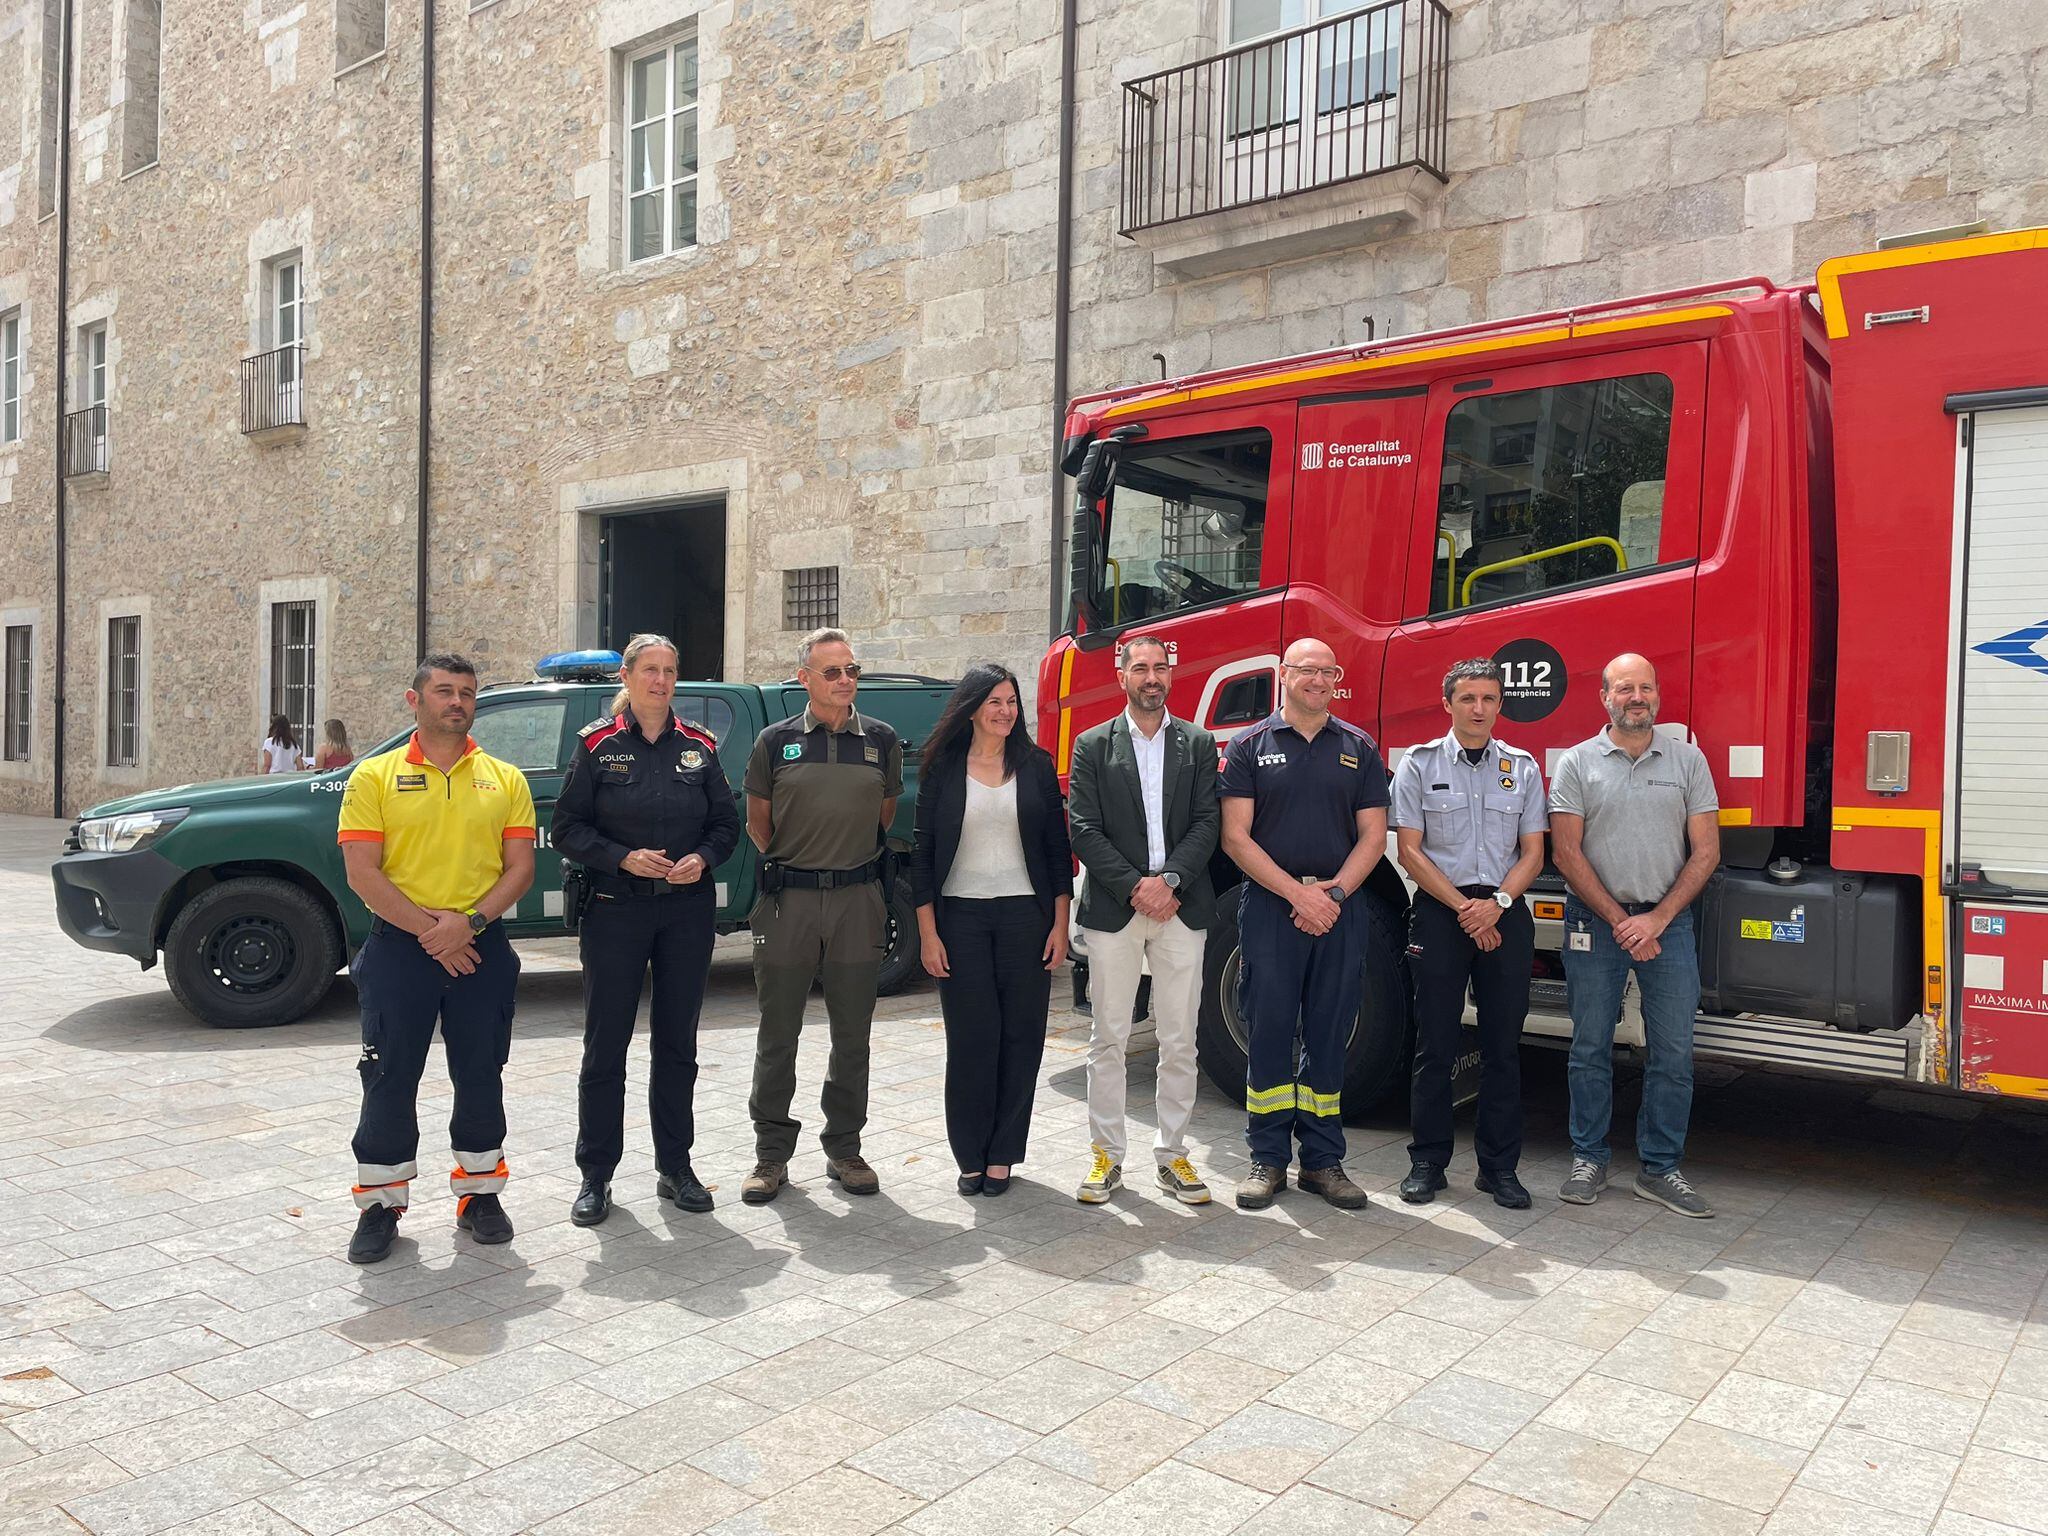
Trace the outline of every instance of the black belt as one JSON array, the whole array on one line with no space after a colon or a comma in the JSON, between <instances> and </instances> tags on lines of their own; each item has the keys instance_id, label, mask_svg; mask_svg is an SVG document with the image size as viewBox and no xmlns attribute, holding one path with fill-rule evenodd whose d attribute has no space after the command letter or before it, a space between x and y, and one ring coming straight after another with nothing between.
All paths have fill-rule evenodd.
<instances>
[{"instance_id":1,"label":"black belt","mask_svg":"<svg viewBox=\"0 0 2048 1536\"><path fill-rule=\"evenodd\" d=\"M1653 912L1658 904L1654 902L1616 902L1628 916L1642 915Z\"/></svg>"},{"instance_id":2,"label":"black belt","mask_svg":"<svg viewBox=\"0 0 2048 1536\"><path fill-rule=\"evenodd\" d=\"M1456 887L1462 895L1468 898L1479 899L1492 897L1498 890L1497 885L1481 883Z\"/></svg>"},{"instance_id":3,"label":"black belt","mask_svg":"<svg viewBox=\"0 0 2048 1536\"><path fill-rule=\"evenodd\" d=\"M417 939L419 936L412 933L373 914L370 921L369 930L372 935L390 933ZM486 927L495 926L499 920L493 919Z\"/></svg>"},{"instance_id":4,"label":"black belt","mask_svg":"<svg viewBox=\"0 0 2048 1536\"><path fill-rule=\"evenodd\" d=\"M609 895L661 896L694 889L704 884L704 877L693 883L673 883L665 880L616 875L594 875L591 879L591 888L594 892Z\"/></svg>"},{"instance_id":5,"label":"black belt","mask_svg":"<svg viewBox=\"0 0 2048 1536\"><path fill-rule=\"evenodd\" d=\"M785 889L811 889L826 890L856 886L872 882L879 877L879 861L872 860L865 865L845 870L811 870L785 866L780 867L781 886Z\"/></svg>"}]
</instances>

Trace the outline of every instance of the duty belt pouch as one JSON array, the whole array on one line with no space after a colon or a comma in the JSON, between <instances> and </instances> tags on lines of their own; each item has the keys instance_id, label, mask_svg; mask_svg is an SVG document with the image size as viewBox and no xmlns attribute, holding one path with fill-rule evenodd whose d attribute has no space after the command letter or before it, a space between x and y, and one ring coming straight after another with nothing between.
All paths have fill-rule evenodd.
<instances>
[{"instance_id":1,"label":"duty belt pouch","mask_svg":"<svg viewBox=\"0 0 2048 1536\"><path fill-rule=\"evenodd\" d=\"M771 896L779 895L783 887L783 866L778 862L764 859L760 866L760 887L763 894Z\"/></svg>"},{"instance_id":2,"label":"duty belt pouch","mask_svg":"<svg viewBox=\"0 0 2048 1536\"><path fill-rule=\"evenodd\" d=\"M584 867L565 859L562 863L562 875L563 919L566 932L575 933L579 931L581 918L590 898L590 889L587 872Z\"/></svg>"}]
</instances>

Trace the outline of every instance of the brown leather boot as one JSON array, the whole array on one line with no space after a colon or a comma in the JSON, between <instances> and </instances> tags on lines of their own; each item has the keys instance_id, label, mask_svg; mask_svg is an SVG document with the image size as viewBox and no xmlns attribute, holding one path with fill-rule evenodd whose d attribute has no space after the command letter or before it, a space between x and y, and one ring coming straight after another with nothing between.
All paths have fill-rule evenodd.
<instances>
[{"instance_id":1,"label":"brown leather boot","mask_svg":"<svg viewBox=\"0 0 2048 1536\"><path fill-rule=\"evenodd\" d=\"M864 1196L878 1194L880 1187L879 1176L871 1166L857 1154L846 1158L826 1160L828 1177L840 1184L847 1195Z\"/></svg>"},{"instance_id":2,"label":"brown leather boot","mask_svg":"<svg viewBox=\"0 0 2048 1536\"><path fill-rule=\"evenodd\" d=\"M1359 1209L1368 1204L1367 1194L1349 1179L1340 1164L1321 1169L1300 1171L1296 1183L1304 1190L1319 1195L1332 1205L1342 1209Z\"/></svg>"},{"instance_id":3,"label":"brown leather boot","mask_svg":"<svg viewBox=\"0 0 2048 1536\"><path fill-rule=\"evenodd\" d=\"M751 1173L742 1181L741 1196L743 1202L752 1205L765 1204L775 1199L780 1190L788 1181L787 1163L763 1160L758 1162Z\"/></svg>"},{"instance_id":4,"label":"brown leather boot","mask_svg":"<svg viewBox=\"0 0 2048 1536\"><path fill-rule=\"evenodd\" d=\"M1277 1194L1287 1187L1287 1169L1283 1166L1254 1163L1244 1178L1239 1181L1234 1202L1241 1209L1262 1209L1270 1206Z\"/></svg>"}]
</instances>

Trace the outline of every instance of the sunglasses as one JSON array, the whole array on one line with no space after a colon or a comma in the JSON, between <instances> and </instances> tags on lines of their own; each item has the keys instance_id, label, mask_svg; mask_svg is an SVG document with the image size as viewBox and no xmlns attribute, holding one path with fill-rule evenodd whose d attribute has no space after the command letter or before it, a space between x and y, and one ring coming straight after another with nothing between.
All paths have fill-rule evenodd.
<instances>
[{"instance_id":1,"label":"sunglasses","mask_svg":"<svg viewBox=\"0 0 2048 1536\"><path fill-rule=\"evenodd\" d=\"M862 666L857 663L849 663L843 667L833 666L822 668L805 668L827 682L837 682L843 677L852 680L858 680L862 674Z\"/></svg>"}]
</instances>

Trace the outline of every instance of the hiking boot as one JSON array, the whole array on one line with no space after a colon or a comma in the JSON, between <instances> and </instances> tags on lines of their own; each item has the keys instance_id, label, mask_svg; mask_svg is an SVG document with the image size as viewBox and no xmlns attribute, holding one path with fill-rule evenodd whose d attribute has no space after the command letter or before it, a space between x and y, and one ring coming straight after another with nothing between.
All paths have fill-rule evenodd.
<instances>
[{"instance_id":1,"label":"hiking boot","mask_svg":"<svg viewBox=\"0 0 2048 1536\"><path fill-rule=\"evenodd\" d=\"M671 1200L678 1209L686 1212L701 1213L712 1211L714 1203L711 1195L687 1164L673 1172L657 1172L657 1198Z\"/></svg>"},{"instance_id":2,"label":"hiking boot","mask_svg":"<svg viewBox=\"0 0 2048 1536\"><path fill-rule=\"evenodd\" d=\"M880 1189L879 1176L871 1166L857 1154L843 1159L827 1159L827 1177L839 1183L846 1194L856 1196L870 1196L878 1193Z\"/></svg>"},{"instance_id":3,"label":"hiking boot","mask_svg":"<svg viewBox=\"0 0 2048 1536\"><path fill-rule=\"evenodd\" d=\"M1408 1174L1398 1186L1399 1197L1406 1203L1419 1204L1432 1202L1436 1193L1448 1187L1443 1168L1425 1161L1414 1161Z\"/></svg>"},{"instance_id":4,"label":"hiking boot","mask_svg":"<svg viewBox=\"0 0 2048 1536\"><path fill-rule=\"evenodd\" d=\"M1332 1165L1326 1168L1300 1171L1296 1183L1304 1190L1319 1195L1332 1205L1342 1209L1352 1210L1367 1206L1368 1200L1366 1193L1349 1179L1340 1165Z\"/></svg>"},{"instance_id":5,"label":"hiking boot","mask_svg":"<svg viewBox=\"0 0 2048 1536\"><path fill-rule=\"evenodd\" d=\"M1508 1209L1529 1209L1532 1204L1532 1198L1513 1170L1490 1173L1481 1169L1474 1182L1478 1192L1491 1194L1498 1206Z\"/></svg>"},{"instance_id":6,"label":"hiking boot","mask_svg":"<svg viewBox=\"0 0 2048 1536\"><path fill-rule=\"evenodd\" d=\"M1089 1171L1075 1193L1080 1203L1097 1204L1106 1202L1113 1191L1122 1186L1121 1164L1112 1161L1108 1153L1098 1147L1093 1149L1093 1157Z\"/></svg>"},{"instance_id":7,"label":"hiking boot","mask_svg":"<svg viewBox=\"0 0 2048 1536\"><path fill-rule=\"evenodd\" d=\"M763 1160L758 1162L752 1171L742 1182L741 1197L744 1203L752 1205L764 1204L774 1200L782 1187L788 1183L787 1162Z\"/></svg>"},{"instance_id":8,"label":"hiking boot","mask_svg":"<svg viewBox=\"0 0 2048 1536\"><path fill-rule=\"evenodd\" d=\"M1185 1156L1158 1165L1156 1177L1160 1187L1172 1193L1179 1202L1187 1204L1200 1204L1209 1202L1212 1193Z\"/></svg>"},{"instance_id":9,"label":"hiking boot","mask_svg":"<svg viewBox=\"0 0 2048 1536\"><path fill-rule=\"evenodd\" d=\"M601 1224L609 1216L611 1207L608 1181L593 1177L586 1177L572 1205L571 1218L573 1224L586 1227Z\"/></svg>"},{"instance_id":10,"label":"hiking boot","mask_svg":"<svg viewBox=\"0 0 2048 1536\"><path fill-rule=\"evenodd\" d=\"M1558 1194L1560 1201L1589 1206L1608 1185L1608 1169L1606 1164L1581 1156L1574 1156L1569 1174L1560 1187Z\"/></svg>"},{"instance_id":11,"label":"hiking boot","mask_svg":"<svg viewBox=\"0 0 2048 1536\"><path fill-rule=\"evenodd\" d=\"M393 1243L398 1222L404 1211L404 1207L394 1207L378 1204L362 1210L348 1250L349 1262L361 1265L377 1263L386 1257Z\"/></svg>"},{"instance_id":12,"label":"hiking boot","mask_svg":"<svg viewBox=\"0 0 2048 1536\"><path fill-rule=\"evenodd\" d=\"M497 1194L482 1194L463 1197L458 1203L456 1222L458 1228L469 1232L476 1243L484 1245L495 1245L507 1242L514 1236L514 1230Z\"/></svg>"},{"instance_id":13,"label":"hiking boot","mask_svg":"<svg viewBox=\"0 0 2048 1536\"><path fill-rule=\"evenodd\" d=\"M1234 1201L1240 1209L1262 1209L1271 1205L1277 1194L1287 1187L1287 1171L1285 1166L1264 1164L1255 1162L1238 1184Z\"/></svg>"},{"instance_id":14,"label":"hiking boot","mask_svg":"<svg viewBox=\"0 0 2048 1536\"><path fill-rule=\"evenodd\" d=\"M1659 1175L1639 1172L1634 1182L1634 1191L1637 1197L1660 1204L1680 1215L1697 1219L1711 1219L1715 1214L1713 1208L1690 1184L1679 1170L1674 1169Z\"/></svg>"}]
</instances>

